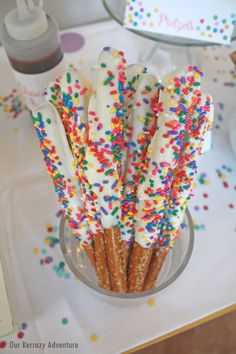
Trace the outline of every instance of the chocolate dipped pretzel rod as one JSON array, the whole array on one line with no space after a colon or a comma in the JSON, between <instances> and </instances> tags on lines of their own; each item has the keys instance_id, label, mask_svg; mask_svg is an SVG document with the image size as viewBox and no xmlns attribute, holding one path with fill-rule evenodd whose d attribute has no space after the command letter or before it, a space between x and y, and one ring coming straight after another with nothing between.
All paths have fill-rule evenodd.
<instances>
[{"instance_id":1,"label":"chocolate dipped pretzel rod","mask_svg":"<svg viewBox=\"0 0 236 354\"><path fill-rule=\"evenodd\" d=\"M137 191L137 187L141 174L141 167L149 144L151 140L151 132L155 130L156 126L156 115L153 107L157 105L158 95L157 80L155 76L147 73L141 73L137 81L137 87L132 102L132 106L130 110L130 115L127 140L127 158L124 176L124 196L122 202L122 216L121 235L123 251L125 258L126 268L127 268L130 251L133 242L134 234L134 217Z\"/></svg>"},{"instance_id":2,"label":"chocolate dipped pretzel rod","mask_svg":"<svg viewBox=\"0 0 236 354\"><path fill-rule=\"evenodd\" d=\"M78 238L85 249L92 264L95 264L91 242L91 234L86 217L85 216L84 206L82 202L74 167L74 162L64 131L64 129L57 111L52 104L46 103L39 106L37 111L33 114L33 120L46 166L48 172L53 183L56 194L57 192L58 201L65 212L65 216L74 235Z\"/></svg>"},{"instance_id":3,"label":"chocolate dipped pretzel rod","mask_svg":"<svg viewBox=\"0 0 236 354\"><path fill-rule=\"evenodd\" d=\"M119 52L111 48L104 48L99 58L97 80L95 95L97 97L92 97L93 102L90 106L95 108L89 110L89 120L92 121L90 126L89 133L88 147L84 160L88 167L85 173L93 191L97 195L99 210L101 217L101 222L104 229L104 236L106 251L106 255L109 269L112 288L115 291L123 293L127 291L127 282L124 261L121 247L120 228L121 215L120 204L122 197L122 180L123 176L122 153L124 146L124 87L125 81L126 61L123 56L123 52Z\"/></svg>"},{"instance_id":4,"label":"chocolate dipped pretzel rod","mask_svg":"<svg viewBox=\"0 0 236 354\"><path fill-rule=\"evenodd\" d=\"M90 86L77 71L64 73L61 79L61 85L62 105L63 109L62 118L67 134L76 163L77 172L81 188L81 195L87 212L87 216L92 235L95 255L96 269L99 284L102 288L111 289L110 279L106 256L104 241L104 232L101 223L101 216L98 207L97 195L93 191L86 175L87 166L84 160L88 137L88 106L90 95Z\"/></svg>"},{"instance_id":5,"label":"chocolate dipped pretzel rod","mask_svg":"<svg viewBox=\"0 0 236 354\"><path fill-rule=\"evenodd\" d=\"M90 84L75 70L71 71L67 71L57 83L57 105L59 108L61 119L64 126L68 141L75 161L76 173L80 187L81 197L85 207L86 215L92 236L91 249L94 245L94 255L99 286L106 289L111 289L109 275L103 239L103 229L100 220L100 215L97 209L97 205L96 196L91 189L84 171L85 166L84 163L85 152L87 141L88 119L88 103L91 92Z\"/></svg>"},{"instance_id":6,"label":"chocolate dipped pretzel rod","mask_svg":"<svg viewBox=\"0 0 236 354\"><path fill-rule=\"evenodd\" d=\"M128 287L128 292L138 292L142 291L145 279L151 259L155 243L156 243L163 223L163 218L167 204L167 197L170 190L175 169L178 164L180 151L195 107L196 97L199 91L201 73L197 67L190 67L173 72L164 79L160 92L159 102L156 108L158 113L157 129L149 146L147 156L148 167L143 172L137 194L135 234L135 242L132 253L129 272ZM136 252L146 260L141 266L136 262L137 258L135 254Z\"/></svg>"},{"instance_id":7,"label":"chocolate dipped pretzel rod","mask_svg":"<svg viewBox=\"0 0 236 354\"><path fill-rule=\"evenodd\" d=\"M186 207L189 202L194 181L194 178L197 172L197 163L202 151L202 146L206 135L212 125L214 114L214 109L211 97L204 94L199 94L198 99L192 117L192 125L189 131L187 132L180 156L180 160L176 169L168 199L168 206L165 217L165 224L161 236L159 237L157 250L153 254L148 273L146 277L143 289L144 291L152 288L155 284L160 270L169 249L173 247L180 232L180 226L183 220Z\"/></svg>"}]
</instances>

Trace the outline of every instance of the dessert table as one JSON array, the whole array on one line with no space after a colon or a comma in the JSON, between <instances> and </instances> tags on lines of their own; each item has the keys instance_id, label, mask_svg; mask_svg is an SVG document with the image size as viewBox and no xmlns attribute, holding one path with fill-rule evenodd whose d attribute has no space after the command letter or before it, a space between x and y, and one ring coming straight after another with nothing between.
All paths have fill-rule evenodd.
<instances>
[{"instance_id":1,"label":"dessert table","mask_svg":"<svg viewBox=\"0 0 236 354\"><path fill-rule=\"evenodd\" d=\"M66 265L60 250L58 232L61 212L57 204L50 180L46 173L30 116L16 88L16 84L2 47L0 50L0 203L0 235L1 255L4 259L4 268L9 298L13 314L18 327L14 333L0 339L0 349L7 353L28 353L63 353L102 354L129 353L236 309L236 158L233 154L229 140L229 118L235 114L236 72L229 58L227 48L213 46L208 48L193 48L192 56L201 57L201 69L205 72L204 89L212 94L215 104L215 120L213 126L213 148L200 160L200 166L194 189L195 196L190 204L190 211L194 220L195 238L194 250L188 266L176 281L158 294L147 299L144 303L132 306L114 306L99 299L74 276ZM124 51L129 63L136 62L141 50L148 50L152 42L127 31L112 21L108 21L71 29L61 33L67 64L82 70L93 80L95 76L95 61L103 46L113 46Z\"/></svg>"}]
</instances>

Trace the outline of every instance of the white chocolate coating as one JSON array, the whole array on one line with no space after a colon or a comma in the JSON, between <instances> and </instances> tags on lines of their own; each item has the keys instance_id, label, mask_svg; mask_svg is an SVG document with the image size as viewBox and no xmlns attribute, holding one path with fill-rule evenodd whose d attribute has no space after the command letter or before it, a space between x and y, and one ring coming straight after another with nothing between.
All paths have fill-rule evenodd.
<instances>
[{"instance_id":1,"label":"white chocolate coating","mask_svg":"<svg viewBox=\"0 0 236 354\"><path fill-rule=\"evenodd\" d=\"M212 125L214 117L214 108L211 96L203 94L201 96L201 101L199 104L199 111L193 115L193 119L197 119L195 125L198 126L198 130L197 134L189 134L189 138L183 147L182 157L180 162L176 169L171 188L168 204L168 208L166 212L166 226L167 232L163 232L163 237L169 239L164 241L164 247L172 247L178 235L178 230L183 220L186 207L189 201L194 181L194 178L197 172L197 163L202 151L203 143L207 133ZM201 120L201 125L198 124ZM203 112L200 115L199 112Z\"/></svg>"},{"instance_id":2,"label":"white chocolate coating","mask_svg":"<svg viewBox=\"0 0 236 354\"><path fill-rule=\"evenodd\" d=\"M156 115L152 106L157 103L158 95L157 78L153 75L146 73L141 73L137 81L135 93L133 99L130 115L129 124L130 124L129 131L127 153L127 159L124 177L124 199L122 202L122 219L121 236L122 240L131 241L134 234L134 215L137 189L137 185L141 174L142 163L146 153L149 144L151 140L151 128L155 129L156 121Z\"/></svg>"},{"instance_id":3,"label":"white chocolate coating","mask_svg":"<svg viewBox=\"0 0 236 354\"><path fill-rule=\"evenodd\" d=\"M49 103L41 104L34 113L34 117L41 115L40 121L35 120L35 127L39 129L42 128L44 132L44 138L41 142L41 147L44 148L47 146L51 153L44 155L47 160L48 165L47 165L50 176L54 183L54 172L50 172L50 168L56 169L58 175L60 173L60 179L57 185L54 184L55 190L57 192L59 201L64 209L67 216L79 222L79 229L74 230L77 235L83 244L87 244L91 242L89 226L84 216L84 207L78 186L78 181L75 172L74 160L70 150L62 123L59 114L53 105Z\"/></svg>"},{"instance_id":4,"label":"white chocolate coating","mask_svg":"<svg viewBox=\"0 0 236 354\"><path fill-rule=\"evenodd\" d=\"M147 170L143 172L141 183L138 189L138 196L135 230L135 240L143 247L148 247L157 240L158 234L158 229L161 228L161 223L166 207L166 199L170 189L174 171L178 163L179 153L182 145L187 123L190 118L194 100L200 85L200 74L197 69L191 67L171 72L162 83L163 88L160 92L159 103L158 102L159 110L156 132L148 149L147 163L148 162Z\"/></svg>"}]
</instances>

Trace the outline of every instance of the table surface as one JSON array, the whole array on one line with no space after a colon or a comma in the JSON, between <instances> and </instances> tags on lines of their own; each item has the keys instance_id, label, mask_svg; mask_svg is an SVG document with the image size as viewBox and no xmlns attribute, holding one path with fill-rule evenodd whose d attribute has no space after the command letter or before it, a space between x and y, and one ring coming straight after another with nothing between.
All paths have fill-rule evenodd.
<instances>
[{"instance_id":1,"label":"table surface","mask_svg":"<svg viewBox=\"0 0 236 354\"><path fill-rule=\"evenodd\" d=\"M207 49L193 49L192 57L200 58L205 76L204 88L213 95L215 103L215 118L213 130L213 149L202 157L194 189L196 197L191 201L190 210L194 221L195 239L193 254L187 267L179 278L171 285L155 296L150 297L142 304L127 307L113 306L100 300L75 278L65 264L58 243L58 229L60 212L48 177L45 171L29 114L14 89L16 85L3 50L0 50L0 68L1 72L0 91L0 159L1 163L0 184L0 228L1 236L7 243L6 254L8 262L7 273L10 299L17 310L15 314L19 327L17 332L0 340L0 348L4 347L4 353L12 353L16 350L10 348L10 343L21 343L17 353L33 353L33 349L23 349L23 343L46 343L46 354L56 350L48 347L48 341L78 343L79 350L68 349L68 353L78 352L85 354L112 354L129 351L133 348L149 344L221 314L235 309L236 297L235 277L236 273L236 180L235 176L236 160L232 153L229 141L229 118L234 114L235 98L236 74L228 57L227 48L212 47ZM103 46L116 45L116 49L124 49L129 63L135 62L140 54L140 50L147 50L153 43L126 31L111 20L103 23L64 31L64 35L67 63L85 71L93 80L95 75L94 66L99 53ZM56 353L67 353L66 349L57 349ZM73 35L74 41L69 42Z\"/></svg>"}]
</instances>

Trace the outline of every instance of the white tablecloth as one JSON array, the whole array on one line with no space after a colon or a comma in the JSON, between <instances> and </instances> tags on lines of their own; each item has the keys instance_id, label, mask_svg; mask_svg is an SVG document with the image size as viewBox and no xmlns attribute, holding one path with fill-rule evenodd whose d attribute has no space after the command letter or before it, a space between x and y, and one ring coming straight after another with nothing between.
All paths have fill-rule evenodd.
<instances>
[{"instance_id":1,"label":"white tablecloth","mask_svg":"<svg viewBox=\"0 0 236 354\"><path fill-rule=\"evenodd\" d=\"M9 98L15 83L3 51L0 51L0 69L1 75L0 96L0 216L2 220L0 224L1 234L8 243L7 256L11 266L8 278L12 290L10 295L17 310L16 317L21 328L15 333L0 340L0 348L4 348L4 353L13 353L17 351L9 345L20 343L17 353L29 353L40 352L40 349L23 349L23 343L46 343L45 353L115 354L156 338L211 314L236 302L236 173L236 160L231 150L228 134L229 130L229 118L233 113L235 102L236 75L230 62L227 57L225 48L214 47L206 49L194 49L192 53L202 60L202 70L206 72L205 87L214 96L216 111L213 132L213 149L202 158L195 189L196 196L191 202L190 210L195 223L195 244L191 260L182 275L170 286L143 304L132 307L118 307L107 304L96 298L80 281L76 280L64 262L59 248L58 239L59 209L48 177L45 171L29 114L24 110L14 118L14 113L10 111L13 104L19 104L16 92ZM91 78L95 75L93 67L102 47L111 45L124 50L129 62L136 61L141 50L149 48L152 43L125 30L113 22L109 21L104 23L73 29L65 33L74 32L81 35L86 42L77 52L65 54L67 62L87 72ZM47 348L49 341L78 343L79 349L57 349Z\"/></svg>"}]
</instances>

